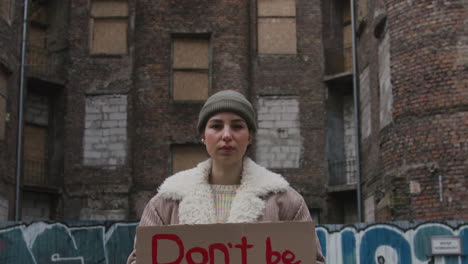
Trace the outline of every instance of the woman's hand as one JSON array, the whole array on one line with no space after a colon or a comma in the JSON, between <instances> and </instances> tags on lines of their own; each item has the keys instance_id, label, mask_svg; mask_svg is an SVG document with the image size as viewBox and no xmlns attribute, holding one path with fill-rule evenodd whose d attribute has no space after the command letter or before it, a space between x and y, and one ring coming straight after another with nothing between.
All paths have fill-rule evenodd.
<instances>
[{"instance_id":1,"label":"woman's hand","mask_svg":"<svg viewBox=\"0 0 468 264\"><path fill-rule=\"evenodd\" d=\"M136 252L134 249L133 251L129 256L127 262L127 264L137 264L136 257Z\"/></svg>"}]
</instances>

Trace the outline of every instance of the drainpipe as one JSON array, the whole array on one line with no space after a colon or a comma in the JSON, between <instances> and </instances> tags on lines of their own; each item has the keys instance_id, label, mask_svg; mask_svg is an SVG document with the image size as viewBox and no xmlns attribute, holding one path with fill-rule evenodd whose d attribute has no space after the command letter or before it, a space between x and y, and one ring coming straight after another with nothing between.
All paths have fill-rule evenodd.
<instances>
[{"instance_id":1,"label":"drainpipe","mask_svg":"<svg viewBox=\"0 0 468 264\"><path fill-rule=\"evenodd\" d=\"M362 206L361 197L361 183L360 144L360 140L359 101L359 88L358 77L359 69L358 71L357 52L356 27L355 0L350 0L351 17L352 35L352 52L353 74L353 89L354 111L354 123L356 139L355 141L356 161L356 168L357 190L357 197L358 219L359 222L363 222L362 211L361 204Z\"/></svg>"},{"instance_id":2,"label":"drainpipe","mask_svg":"<svg viewBox=\"0 0 468 264\"><path fill-rule=\"evenodd\" d=\"M25 85L25 72L26 50L27 25L28 11L28 0L24 0L23 17L22 39L21 46L21 52L20 75L20 83L18 99L18 122L17 129L16 170L16 188L15 211L15 221L21 221L21 180L23 165L22 161L23 153L23 133L24 129L23 124L24 93Z\"/></svg>"}]
</instances>

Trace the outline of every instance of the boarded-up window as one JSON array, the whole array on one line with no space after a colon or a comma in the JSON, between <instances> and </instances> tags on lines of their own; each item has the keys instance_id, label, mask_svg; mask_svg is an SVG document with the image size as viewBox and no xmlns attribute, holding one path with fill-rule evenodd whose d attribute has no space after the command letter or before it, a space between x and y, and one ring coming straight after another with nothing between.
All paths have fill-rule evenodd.
<instances>
[{"instance_id":1,"label":"boarded-up window","mask_svg":"<svg viewBox=\"0 0 468 264\"><path fill-rule=\"evenodd\" d=\"M93 0L91 8L91 22L90 20L91 35L90 42L91 54L106 54L110 55L127 54L128 48L127 31L128 33L128 4L127 0Z\"/></svg>"},{"instance_id":2,"label":"boarded-up window","mask_svg":"<svg viewBox=\"0 0 468 264\"><path fill-rule=\"evenodd\" d=\"M345 72L352 71L352 32L351 19L350 2L348 1L343 1L343 36L344 68Z\"/></svg>"},{"instance_id":3,"label":"boarded-up window","mask_svg":"<svg viewBox=\"0 0 468 264\"><path fill-rule=\"evenodd\" d=\"M174 100L187 101L200 101L204 100L208 97L209 89L210 66L209 45L209 37L194 38L177 37L173 39L173 48L172 91Z\"/></svg>"},{"instance_id":4,"label":"boarded-up window","mask_svg":"<svg viewBox=\"0 0 468 264\"><path fill-rule=\"evenodd\" d=\"M367 4L368 6L367 0L359 0L358 3L358 21L360 22L366 18L367 14Z\"/></svg>"},{"instance_id":5,"label":"boarded-up window","mask_svg":"<svg viewBox=\"0 0 468 264\"><path fill-rule=\"evenodd\" d=\"M10 22L11 20L11 11L12 1L14 0L1 0L0 3L0 17L6 21Z\"/></svg>"},{"instance_id":6,"label":"boarded-up window","mask_svg":"<svg viewBox=\"0 0 468 264\"><path fill-rule=\"evenodd\" d=\"M203 145L172 145L172 172L175 173L195 167L199 163L207 159L208 157L206 153L205 149Z\"/></svg>"},{"instance_id":7,"label":"boarded-up window","mask_svg":"<svg viewBox=\"0 0 468 264\"><path fill-rule=\"evenodd\" d=\"M6 109L7 89L7 83L8 77L6 73L0 69L0 140L3 140L5 136L5 131L6 113Z\"/></svg>"},{"instance_id":8,"label":"boarded-up window","mask_svg":"<svg viewBox=\"0 0 468 264\"><path fill-rule=\"evenodd\" d=\"M27 55L28 63L28 71L32 73L40 74L44 74L46 72L47 50L47 32L45 27L39 26L35 24L31 24L28 30L28 57Z\"/></svg>"},{"instance_id":9,"label":"boarded-up window","mask_svg":"<svg viewBox=\"0 0 468 264\"><path fill-rule=\"evenodd\" d=\"M24 183L28 185L47 185L46 176L47 145L47 127L26 124L24 128Z\"/></svg>"},{"instance_id":10,"label":"boarded-up window","mask_svg":"<svg viewBox=\"0 0 468 264\"><path fill-rule=\"evenodd\" d=\"M296 26L296 7L295 0L258 0L258 52L261 54L297 54Z\"/></svg>"}]
</instances>

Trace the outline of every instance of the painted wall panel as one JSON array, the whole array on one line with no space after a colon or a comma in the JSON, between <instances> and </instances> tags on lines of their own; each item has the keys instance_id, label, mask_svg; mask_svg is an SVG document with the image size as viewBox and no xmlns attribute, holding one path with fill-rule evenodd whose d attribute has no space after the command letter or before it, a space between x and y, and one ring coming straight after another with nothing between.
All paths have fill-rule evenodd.
<instances>
[{"instance_id":1,"label":"painted wall panel","mask_svg":"<svg viewBox=\"0 0 468 264\"><path fill-rule=\"evenodd\" d=\"M426 264L430 263L449 264L468 264L468 223L461 221L452 221L443 223L430 222L422 223L400 222L346 225L319 225L316 231L324 254L328 263L339 264ZM0 222L0 263L21 264L56 263L71 264L114 264L125 263L128 255L132 249L137 222L83 221L67 221L54 223L46 222L35 222L31 224L8 222ZM463 256L444 256L435 258L431 263L429 248L430 236L460 236L462 240Z\"/></svg>"}]
</instances>

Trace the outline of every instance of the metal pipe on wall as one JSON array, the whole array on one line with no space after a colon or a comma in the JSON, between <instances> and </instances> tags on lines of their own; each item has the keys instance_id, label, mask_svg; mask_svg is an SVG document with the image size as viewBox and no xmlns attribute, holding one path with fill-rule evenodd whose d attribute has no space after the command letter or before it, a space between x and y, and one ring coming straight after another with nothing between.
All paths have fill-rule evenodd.
<instances>
[{"instance_id":1,"label":"metal pipe on wall","mask_svg":"<svg viewBox=\"0 0 468 264\"><path fill-rule=\"evenodd\" d=\"M355 2L354 0L350 0L351 17L352 37L352 47L353 79L353 89L354 109L354 113L355 133L356 137L355 141L356 161L357 199L358 217L358 221L363 222L362 212L361 189L361 173L360 166L361 168L360 155L360 132L359 103L359 92L358 73L359 73L357 57L356 27Z\"/></svg>"},{"instance_id":2,"label":"metal pipe on wall","mask_svg":"<svg viewBox=\"0 0 468 264\"><path fill-rule=\"evenodd\" d=\"M25 79L25 72L26 50L26 44L28 20L28 0L24 0L23 13L23 23L22 34L21 51L20 74L20 84L18 98L18 117L17 132L16 165L16 173L15 208L15 221L21 221L21 179L23 167L23 136L24 132L23 119L24 101Z\"/></svg>"}]
</instances>

